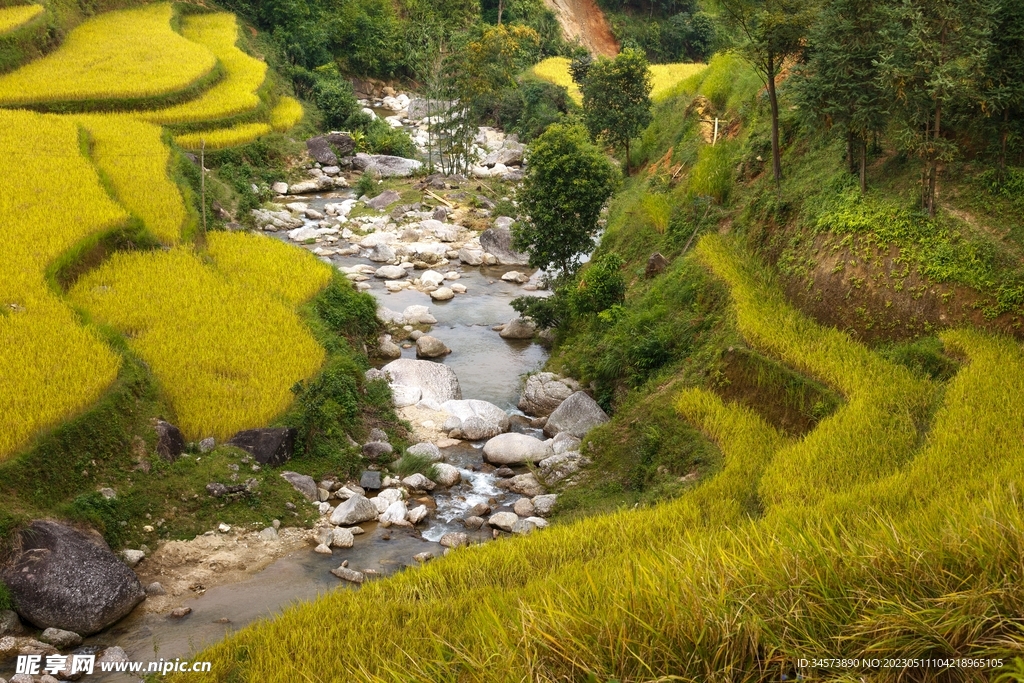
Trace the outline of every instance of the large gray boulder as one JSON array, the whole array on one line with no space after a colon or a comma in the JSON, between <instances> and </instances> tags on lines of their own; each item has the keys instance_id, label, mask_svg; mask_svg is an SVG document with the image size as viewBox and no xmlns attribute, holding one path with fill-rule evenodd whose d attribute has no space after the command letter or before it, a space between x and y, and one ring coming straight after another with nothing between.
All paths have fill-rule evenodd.
<instances>
[{"instance_id":1,"label":"large gray boulder","mask_svg":"<svg viewBox=\"0 0 1024 683\"><path fill-rule=\"evenodd\" d=\"M570 378L564 378L550 372L543 372L530 376L527 380L523 394L518 405L519 409L528 414L539 416L548 416L566 399L579 389L578 383Z\"/></svg>"},{"instance_id":2,"label":"large gray boulder","mask_svg":"<svg viewBox=\"0 0 1024 683\"><path fill-rule=\"evenodd\" d=\"M443 461L443 456L440 450L435 444L427 442L421 442L407 448L407 454L428 458L432 462L436 463Z\"/></svg>"},{"instance_id":3,"label":"large gray boulder","mask_svg":"<svg viewBox=\"0 0 1024 683\"><path fill-rule=\"evenodd\" d=\"M293 454L297 430L293 428L264 428L260 429L245 430L237 433L229 440L228 444L246 451L251 454L258 463L262 465L275 466L280 465L289 460Z\"/></svg>"},{"instance_id":4,"label":"large gray boulder","mask_svg":"<svg viewBox=\"0 0 1024 683\"><path fill-rule=\"evenodd\" d=\"M483 166L490 167L500 164L507 166L515 166L522 165L524 160L525 146L521 143L510 140L506 140L501 148L487 155L481 163Z\"/></svg>"},{"instance_id":5,"label":"large gray boulder","mask_svg":"<svg viewBox=\"0 0 1024 683\"><path fill-rule=\"evenodd\" d=\"M315 481L312 477L294 472L287 471L281 473L281 477L287 481L300 493L311 502L317 502L319 499L318 487Z\"/></svg>"},{"instance_id":6,"label":"large gray boulder","mask_svg":"<svg viewBox=\"0 0 1024 683\"><path fill-rule=\"evenodd\" d=\"M366 205L378 211L383 211L388 207L401 199L401 194L394 190L388 189L371 199L365 201Z\"/></svg>"},{"instance_id":7,"label":"large gray boulder","mask_svg":"<svg viewBox=\"0 0 1024 683\"><path fill-rule=\"evenodd\" d=\"M483 448L485 459L492 464L507 465L519 465L527 463L537 463L551 456L552 452L550 444L529 435L517 433L505 433L494 437L487 442Z\"/></svg>"},{"instance_id":8,"label":"large gray boulder","mask_svg":"<svg viewBox=\"0 0 1024 683\"><path fill-rule=\"evenodd\" d=\"M358 170L383 177L408 177L419 171L423 165L421 161L386 155L368 155L364 153L357 153L353 160L353 166Z\"/></svg>"},{"instance_id":9,"label":"large gray boulder","mask_svg":"<svg viewBox=\"0 0 1024 683\"><path fill-rule=\"evenodd\" d=\"M108 548L101 538L53 521L37 520L20 532L17 548L0 574L0 578L8 587L21 617L41 629L56 628L84 635L96 633L123 618L146 596L138 577Z\"/></svg>"},{"instance_id":10,"label":"large gray boulder","mask_svg":"<svg viewBox=\"0 0 1024 683\"><path fill-rule=\"evenodd\" d=\"M508 431L510 423L510 419L507 413L496 405L485 401L472 399L446 402L441 405L442 410L457 418L460 422L459 430L462 434L462 439L475 440L490 438Z\"/></svg>"},{"instance_id":11,"label":"large gray boulder","mask_svg":"<svg viewBox=\"0 0 1024 683\"><path fill-rule=\"evenodd\" d=\"M352 496L346 501L338 505L330 517L331 524L338 526L350 526L377 519L378 513L377 509L364 495L357 494Z\"/></svg>"},{"instance_id":12,"label":"large gray boulder","mask_svg":"<svg viewBox=\"0 0 1024 683\"><path fill-rule=\"evenodd\" d=\"M452 352L440 339L429 335L423 335L416 340L416 351L417 357L430 359L442 357Z\"/></svg>"},{"instance_id":13,"label":"large gray boulder","mask_svg":"<svg viewBox=\"0 0 1024 683\"><path fill-rule=\"evenodd\" d=\"M311 157L324 166L337 166L339 162L337 154L339 153L343 156L351 155L354 150L355 143L352 137L345 133L333 133L328 135L318 136L308 139L306 145Z\"/></svg>"},{"instance_id":14,"label":"large gray boulder","mask_svg":"<svg viewBox=\"0 0 1024 683\"><path fill-rule=\"evenodd\" d=\"M608 416L594 400L584 392L577 391L559 405L550 415L544 429L545 435L554 436L561 433L567 433L581 440L592 428L610 420Z\"/></svg>"},{"instance_id":15,"label":"large gray boulder","mask_svg":"<svg viewBox=\"0 0 1024 683\"><path fill-rule=\"evenodd\" d=\"M512 236L510 228L496 226L482 232L479 238L480 244L484 251L493 255L497 258L499 264L504 265L524 266L529 264L529 255L516 251L512 245Z\"/></svg>"},{"instance_id":16,"label":"large gray boulder","mask_svg":"<svg viewBox=\"0 0 1024 683\"><path fill-rule=\"evenodd\" d=\"M507 339L520 340L533 338L537 331L537 326L533 321L522 317L517 317L506 324L499 334L500 338Z\"/></svg>"},{"instance_id":17,"label":"large gray boulder","mask_svg":"<svg viewBox=\"0 0 1024 683\"><path fill-rule=\"evenodd\" d=\"M402 358L389 363L381 369L389 376L393 390L396 386L410 387L420 390L422 399L442 403L452 400L461 400L462 394L458 379L454 372L446 366L430 361L406 359Z\"/></svg>"}]
</instances>

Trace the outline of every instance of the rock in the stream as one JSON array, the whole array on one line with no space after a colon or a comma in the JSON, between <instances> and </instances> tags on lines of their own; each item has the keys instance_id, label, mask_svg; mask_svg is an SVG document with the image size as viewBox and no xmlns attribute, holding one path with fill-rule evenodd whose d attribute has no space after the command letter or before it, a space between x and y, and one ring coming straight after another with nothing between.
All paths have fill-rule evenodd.
<instances>
[{"instance_id":1,"label":"rock in the stream","mask_svg":"<svg viewBox=\"0 0 1024 683\"><path fill-rule=\"evenodd\" d=\"M520 498L513 504L513 511L519 516L524 518L533 516L536 511L532 502L529 498Z\"/></svg>"},{"instance_id":2,"label":"rock in the stream","mask_svg":"<svg viewBox=\"0 0 1024 683\"><path fill-rule=\"evenodd\" d=\"M550 444L528 435L516 433L505 433L491 439L485 444L483 449L485 458L490 463L502 465L515 465L539 462L552 455Z\"/></svg>"},{"instance_id":3,"label":"rock in the stream","mask_svg":"<svg viewBox=\"0 0 1024 683\"><path fill-rule=\"evenodd\" d=\"M340 527L333 529L330 545L334 548L351 548L354 544L354 534L348 529Z\"/></svg>"},{"instance_id":4,"label":"rock in the stream","mask_svg":"<svg viewBox=\"0 0 1024 683\"><path fill-rule=\"evenodd\" d=\"M350 526L377 519L378 513L376 508L367 498L357 493L336 507L330 518L330 523L336 526Z\"/></svg>"},{"instance_id":5,"label":"rock in the stream","mask_svg":"<svg viewBox=\"0 0 1024 683\"><path fill-rule=\"evenodd\" d=\"M344 566L331 570L331 573L340 579L361 585L365 579L365 575L361 572L356 571Z\"/></svg>"},{"instance_id":6,"label":"rock in the stream","mask_svg":"<svg viewBox=\"0 0 1024 683\"><path fill-rule=\"evenodd\" d=\"M12 555L0 578L8 587L22 617L40 628L54 627L85 635L97 632L123 618L146 596L136 574L121 562L99 537L92 537L65 525L37 519L20 533L20 549Z\"/></svg>"},{"instance_id":7,"label":"rock in the stream","mask_svg":"<svg viewBox=\"0 0 1024 683\"><path fill-rule=\"evenodd\" d=\"M400 193L394 190L388 189L371 199L366 200L365 203L369 207L379 211L383 211L388 207L401 199Z\"/></svg>"},{"instance_id":8,"label":"rock in the stream","mask_svg":"<svg viewBox=\"0 0 1024 683\"><path fill-rule=\"evenodd\" d=\"M379 244L373 248L367 258L373 262L382 263L388 263L396 261L396 254L393 248L386 244Z\"/></svg>"},{"instance_id":9,"label":"rock in the stream","mask_svg":"<svg viewBox=\"0 0 1024 683\"><path fill-rule=\"evenodd\" d=\"M512 236L510 228L504 227L494 227L483 232L480 236L480 245L486 252L495 256L500 265L524 266L529 264L529 255L515 251L512 245Z\"/></svg>"},{"instance_id":10,"label":"rock in the stream","mask_svg":"<svg viewBox=\"0 0 1024 683\"><path fill-rule=\"evenodd\" d=\"M436 483L444 487L449 487L453 486L461 481L461 473L457 468L451 465L443 463L438 463L434 465Z\"/></svg>"},{"instance_id":11,"label":"rock in the stream","mask_svg":"<svg viewBox=\"0 0 1024 683\"><path fill-rule=\"evenodd\" d=\"M544 428L544 432L550 437L564 432L581 439L593 428L609 420L608 416L594 400L584 392L577 391L559 405L557 409L552 412Z\"/></svg>"},{"instance_id":12,"label":"rock in the stream","mask_svg":"<svg viewBox=\"0 0 1024 683\"><path fill-rule=\"evenodd\" d=\"M288 192L288 184L279 180L271 185L271 190L275 193L279 195L286 195Z\"/></svg>"},{"instance_id":13,"label":"rock in the stream","mask_svg":"<svg viewBox=\"0 0 1024 683\"><path fill-rule=\"evenodd\" d=\"M503 281L512 282L519 284L523 284L529 281L529 276L518 271L513 270L503 274L501 278Z\"/></svg>"},{"instance_id":14,"label":"rock in the stream","mask_svg":"<svg viewBox=\"0 0 1024 683\"><path fill-rule=\"evenodd\" d=\"M382 266L374 272L374 277L387 280L395 280L405 278L407 275L407 271L399 266L389 265L387 266Z\"/></svg>"},{"instance_id":15,"label":"rock in the stream","mask_svg":"<svg viewBox=\"0 0 1024 683\"><path fill-rule=\"evenodd\" d=\"M534 523L528 520L519 520L513 524L510 532L516 535L526 535L534 531L537 527Z\"/></svg>"},{"instance_id":16,"label":"rock in the stream","mask_svg":"<svg viewBox=\"0 0 1024 683\"><path fill-rule=\"evenodd\" d=\"M443 461L443 456L439 448L435 444L427 442L421 442L407 448L407 454L428 458L432 462L436 463Z\"/></svg>"},{"instance_id":17,"label":"rock in the stream","mask_svg":"<svg viewBox=\"0 0 1024 683\"><path fill-rule=\"evenodd\" d=\"M506 466L497 468L494 472L494 476L501 478L510 478L515 476L515 472L510 468Z\"/></svg>"},{"instance_id":18,"label":"rock in the stream","mask_svg":"<svg viewBox=\"0 0 1024 683\"><path fill-rule=\"evenodd\" d=\"M442 410L448 413L460 421L459 429L462 434L462 438L469 440L477 440L493 437L504 432L509 429L509 416L504 410L489 402L473 399L468 400L448 401L441 405Z\"/></svg>"},{"instance_id":19,"label":"rock in the stream","mask_svg":"<svg viewBox=\"0 0 1024 683\"><path fill-rule=\"evenodd\" d=\"M486 522L482 517L478 516L467 516L463 521L466 528L470 530L477 530L481 528Z\"/></svg>"},{"instance_id":20,"label":"rock in the stream","mask_svg":"<svg viewBox=\"0 0 1024 683\"><path fill-rule=\"evenodd\" d=\"M296 428L264 428L239 431L227 443L251 454L260 465L277 466L282 464L290 459L294 451L294 446L297 433Z\"/></svg>"},{"instance_id":21,"label":"rock in the stream","mask_svg":"<svg viewBox=\"0 0 1024 683\"><path fill-rule=\"evenodd\" d=\"M427 517L429 510L425 505L420 505L409 510L406 516L408 522L414 525L418 524Z\"/></svg>"},{"instance_id":22,"label":"rock in the stream","mask_svg":"<svg viewBox=\"0 0 1024 683\"><path fill-rule=\"evenodd\" d=\"M431 299L438 301L446 301L452 299L455 295L453 290L449 287L441 287L430 292Z\"/></svg>"},{"instance_id":23,"label":"rock in the stream","mask_svg":"<svg viewBox=\"0 0 1024 683\"><path fill-rule=\"evenodd\" d=\"M441 357L451 353L451 349L446 346L440 339L429 335L422 335L416 341L416 353L418 358L426 358L431 359Z\"/></svg>"},{"instance_id":24,"label":"rock in the stream","mask_svg":"<svg viewBox=\"0 0 1024 683\"><path fill-rule=\"evenodd\" d=\"M533 503L535 514L544 517L548 516L552 511L557 501L557 494L542 494L534 497L531 502Z\"/></svg>"},{"instance_id":25,"label":"rock in the stream","mask_svg":"<svg viewBox=\"0 0 1024 683\"><path fill-rule=\"evenodd\" d=\"M561 377L551 372L541 372L528 377L523 394L517 406L525 413L540 416L548 416L566 399L579 389L578 383L571 379Z\"/></svg>"},{"instance_id":26,"label":"rock in the stream","mask_svg":"<svg viewBox=\"0 0 1024 683\"><path fill-rule=\"evenodd\" d=\"M159 455L169 462L175 462L185 450L186 444L184 437L178 427L163 420L154 420L154 428L157 434L156 450Z\"/></svg>"},{"instance_id":27,"label":"rock in the stream","mask_svg":"<svg viewBox=\"0 0 1024 683\"><path fill-rule=\"evenodd\" d=\"M399 359L389 363L382 368L383 372L390 376L392 388L396 386L405 386L420 389L422 400L428 400L441 403L451 400L461 400L462 394L457 377L450 368L442 364L423 360Z\"/></svg>"},{"instance_id":28,"label":"rock in the stream","mask_svg":"<svg viewBox=\"0 0 1024 683\"><path fill-rule=\"evenodd\" d=\"M444 547L449 548L455 548L469 545L469 537L466 533L460 532L448 532L439 539L439 544Z\"/></svg>"},{"instance_id":29,"label":"rock in the stream","mask_svg":"<svg viewBox=\"0 0 1024 683\"><path fill-rule=\"evenodd\" d=\"M558 455L569 452L578 452L581 444L581 440L567 432L561 432L552 438L552 447L554 455Z\"/></svg>"},{"instance_id":30,"label":"rock in the stream","mask_svg":"<svg viewBox=\"0 0 1024 683\"><path fill-rule=\"evenodd\" d=\"M437 323L436 318L429 313L429 307L421 305L411 305L404 309L401 314L403 320L405 324L414 325L432 325Z\"/></svg>"},{"instance_id":31,"label":"rock in the stream","mask_svg":"<svg viewBox=\"0 0 1024 683\"><path fill-rule=\"evenodd\" d=\"M365 489L372 490L378 490L382 488L381 473L378 471L367 470L362 472L360 479L360 486Z\"/></svg>"},{"instance_id":32,"label":"rock in the stream","mask_svg":"<svg viewBox=\"0 0 1024 683\"><path fill-rule=\"evenodd\" d=\"M532 321L518 316L506 324L499 334L500 338L517 340L526 339L532 339L537 330L536 324Z\"/></svg>"},{"instance_id":33,"label":"rock in the stream","mask_svg":"<svg viewBox=\"0 0 1024 683\"><path fill-rule=\"evenodd\" d=\"M550 486L557 484L579 471L581 467L590 464L590 460L582 456L579 452L570 451L554 455L540 462L538 466L540 475L546 484Z\"/></svg>"},{"instance_id":34,"label":"rock in the stream","mask_svg":"<svg viewBox=\"0 0 1024 683\"><path fill-rule=\"evenodd\" d=\"M17 636L22 634L24 630L19 618L15 612L10 610L0 610L0 637L9 636Z\"/></svg>"},{"instance_id":35,"label":"rock in the stream","mask_svg":"<svg viewBox=\"0 0 1024 683\"><path fill-rule=\"evenodd\" d=\"M531 498L546 493L545 487L541 484L533 473L525 473L497 483L496 486Z\"/></svg>"},{"instance_id":36,"label":"rock in the stream","mask_svg":"<svg viewBox=\"0 0 1024 683\"><path fill-rule=\"evenodd\" d=\"M402 484L412 490L417 491L432 491L436 486L435 482L419 472L402 479Z\"/></svg>"},{"instance_id":37,"label":"rock in the stream","mask_svg":"<svg viewBox=\"0 0 1024 683\"><path fill-rule=\"evenodd\" d=\"M358 170L383 177L408 177L417 172L423 165L421 161L386 155L369 155L362 153L358 153L353 160L353 166Z\"/></svg>"},{"instance_id":38,"label":"rock in the stream","mask_svg":"<svg viewBox=\"0 0 1024 683\"><path fill-rule=\"evenodd\" d=\"M458 251L458 257L462 263L471 266L479 266L483 264L484 258L484 252L480 249L473 249L468 247L464 247Z\"/></svg>"},{"instance_id":39,"label":"rock in the stream","mask_svg":"<svg viewBox=\"0 0 1024 683\"><path fill-rule=\"evenodd\" d=\"M378 347L378 353L380 357L390 360L400 358L402 354L401 348L390 339L380 339Z\"/></svg>"},{"instance_id":40,"label":"rock in the stream","mask_svg":"<svg viewBox=\"0 0 1024 683\"><path fill-rule=\"evenodd\" d=\"M294 472L287 471L281 473L281 477L287 481L299 492L311 502L319 502L319 492L316 483L312 477Z\"/></svg>"},{"instance_id":41,"label":"rock in the stream","mask_svg":"<svg viewBox=\"0 0 1024 683\"><path fill-rule=\"evenodd\" d=\"M503 511L496 513L489 518L487 522L490 526L496 528L511 532L512 529L515 523L519 521L518 516L512 512Z\"/></svg>"},{"instance_id":42,"label":"rock in the stream","mask_svg":"<svg viewBox=\"0 0 1024 683\"><path fill-rule=\"evenodd\" d=\"M74 632L51 627L44 630L39 637L39 641L52 645L60 650L65 650L77 647L82 644L83 640L82 636Z\"/></svg>"},{"instance_id":43,"label":"rock in the stream","mask_svg":"<svg viewBox=\"0 0 1024 683\"><path fill-rule=\"evenodd\" d=\"M327 555L332 555L333 553L329 545L325 543L321 543L315 547L314 552L318 554Z\"/></svg>"},{"instance_id":44,"label":"rock in the stream","mask_svg":"<svg viewBox=\"0 0 1024 683\"><path fill-rule=\"evenodd\" d=\"M407 504L401 499L390 504L383 514L379 518L379 524L385 527L393 525L408 525L409 523L406 519L408 512Z\"/></svg>"}]
</instances>

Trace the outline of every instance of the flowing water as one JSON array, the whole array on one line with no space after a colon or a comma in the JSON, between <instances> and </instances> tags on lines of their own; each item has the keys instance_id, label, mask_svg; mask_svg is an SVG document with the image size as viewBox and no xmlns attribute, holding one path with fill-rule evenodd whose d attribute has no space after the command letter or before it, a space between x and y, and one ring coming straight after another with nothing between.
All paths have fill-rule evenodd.
<instances>
[{"instance_id":1,"label":"flowing water","mask_svg":"<svg viewBox=\"0 0 1024 683\"><path fill-rule=\"evenodd\" d=\"M412 556L427 551L439 556L443 550L436 542L448 531L466 531L459 522L473 505L486 502L496 509L508 509L518 496L495 488L496 478L482 466L482 443L463 443L445 450L445 461L461 469L463 483L434 496L435 507L427 523L416 531L392 527L386 531L375 524L362 525L367 533L355 537L355 547L326 556L315 554L310 546L282 558L242 582L210 588L202 595L181 604L192 608L192 613L182 620L163 615L135 613L105 632L86 640L85 647L93 650L114 645L123 647L133 661L152 661L185 658L255 620L269 618L296 603L311 600L332 590L354 590L353 586L328 573L346 559L355 570L374 570L385 575L416 564ZM447 302L434 302L424 293L410 289L388 294L382 280L370 279L371 292L382 305L399 312L410 305L427 305L438 322L430 332L454 351L442 361L458 375L464 398L487 400L514 414L521 389L521 375L541 368L548 354L541 346L525 341L506 341L490 328L517 316L509 304L513 298L528 293L521 286L499 279L510 267L463 268L453 264L441 270L458 270L468 291ZM380 265L358 257L332 257L335 266ZM87 678L96 681L138 681L138 676L111 674ZM339 201L337 194L329 198L302 199L312 207L321 211L324 204ZM492 538L489 529L469 533L474 542ZM403 357L415 358L415 347L403 350Z\"/></svg>"}]
</instances>

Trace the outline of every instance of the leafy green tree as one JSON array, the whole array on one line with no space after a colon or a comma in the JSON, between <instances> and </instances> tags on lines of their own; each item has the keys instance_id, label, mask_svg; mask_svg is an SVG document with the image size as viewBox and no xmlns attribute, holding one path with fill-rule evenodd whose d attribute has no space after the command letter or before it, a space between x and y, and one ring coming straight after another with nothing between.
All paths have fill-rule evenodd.
<instances>
[{"instance_id":1,"label":"leafy green tree","mask_svg":"<svg viewBox=\"0 0 1024 683\"><path fill-rule=\"evenodd\" d=\"M810 33L809 58L799 81L798 94L801 103L819 116L827 126L835 126L845 134L847 141L847 157L852 171L859 166L861 193L866 192L866 161L868 139L886 126L887 94L880 81L877 64L883 48L880 32L884 19L874 0L828 0Z\"/></svg>"},{"instance_id":2,"label":"leafy green tree","mask_svg":"<svg viewBox=\"0 0 1024 683\"><path fill-rule=\"evenodd\" d=\"M745 41L741 52L755 69L767 87L771 112L771 137L774 181L777 187L781 187L782 171L779 132L779 110L777 88L777 81L786 59L802 53L804 46L804 40L814 15L814 4L805 0L718 0L728 23L743 34Z\"/></svg>"},{"instance_id":3,"label":"leafy green tree","mask_svg":"<svg viewBox=\"0 0 1024 683\"><path fill-rule=\"evenodd\" d=\"M883 33L886 43L879 62L882 79L894 94L898 142L905 149L923 160L922 204L930 217L936 214L936 190L939 165L956 158L958 145L947 133L948 126L943 117L958 108L968 108L983 98L980 93L987 52L991 43L992 22L995 6L993 0L898 0L889 10Z\"/></svg>"},{"instance_id":4,"label":"leafy green tree","mask_svg":"<svg viewBox=\"0 0 1024 683\"><path fill-rule=\"evenodd\" d=\"M652 119L650 94L652 85L647 57L638 50L626 48L613 60L599 59L587 68L582 83L584 122L594 139L604 139L615 147L625 147L627 174L630 168L630 141L649 125Z\"/></svg>"},{"instance_id":5,"label":"leafy green tree","mask_svg":"<svg viewBox=\"0 0 1024 683\"><path fill-rule=\"evenodd\" d=\"M530 266L542 268L557 267L561 277L570 277L578 267L580 257L593 249L601 208L617 185L617 174L613 165L601 151L591 143L584 128L578 124L554 124L531 145L527 175L519 195L521 205L530 219L516 224L513 229L514 248L528 253Z\"/></svg>"},{"instance_id":6,"label":"leafy green tree","mask_svg":"<svg viewBox=\"0 0 1024 683\"><path fill-rule=\"evenodd\" d=\"M992 32L991 45L984 71L986 78L983 106L997 123L998 139L997 167L999 182L1004 181L1006 170L1006 154L1011 120L1024 118L1024 3L1019 0L1001 0L995 14L995 25Z\"/></svg>"},{"instance_id":7,"label":"leafy green tree","mask_svg":"<svg viewBox=\"0 0 1024 683\"><path fill-rule=\"evenodd\" d=\"M595 259L581 271L570 296L570 305L576 315L599 313L625 300L626 283L621 271L624 262L617 254L609 253Z\"/></svg>"}]
</instances>

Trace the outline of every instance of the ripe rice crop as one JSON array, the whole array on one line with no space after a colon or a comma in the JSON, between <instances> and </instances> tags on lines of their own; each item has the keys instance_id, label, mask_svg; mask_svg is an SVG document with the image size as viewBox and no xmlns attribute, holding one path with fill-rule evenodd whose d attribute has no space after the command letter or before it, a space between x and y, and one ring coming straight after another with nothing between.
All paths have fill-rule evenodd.
<instances>
[{"instance_id":1,"label":"ripe rice crop","mask_svg":"<svg viewBox=\"0 0 1024 683\"><path fill-rule=\"evenodd\" d=\"M32 4L28 5L21 5L10 7L0 7L0 34L11 32L27 24L44 12L44 6L37 4Z\"/></svg>"},{"instance_id":2,"label":"ripe rice crop","mask_svg":"<svg viewBox=\"0 0 1024 683\"><path fill-rule=\"evenodd\" d=\"M659 101L667 97L676 86L688 78L703 71L708 65L697 63L675 63L671 64L655 64L650 66L652 82L652 91L651 96L654 101ZM530 71L536 77L567 88L569 94L577 104L582 104L582 93L572 79L569 71L570 59L563 57L551 57L535 65Z\"/></svg>"},{"instance_id":3,"label":"ripe rice crop","mask_svg":"<svg viewBox=\"0 0 1024 683\"><path fill-rule=\"evenodd\" d=\"M130 345L148 363L174 408L180 428L191 440L211 435L223 440L241 429L265 425L293 401L292 385L315 374L326 355L300 320L291 301L310 293L330 276L330 268L309 255L299 254L309 262L295 272L282 266L279 248L269 245L269 238L231 234L211 235L215 265L207 265L201 256L182 246L166 252L120 253L80 280L71 293L72 300L104 323L114 326L129 337ZM266 269L292 281L278 285L261 276L252 276ZM231 272L230 267L242 259L249 261L243 272Z\"/></svg>"},{"instance_id":4,"label":"ripe rice crop","mask_svg":"<svg viewBox=\"0 0 1024 683\"><path fill-rule=\"evenodd\" d=\"M228 128L184 134L175 136L175 142L183 148L194 150L200 150L205 140L205 148L213 150L226 148L250 143L263 135L271 132L271 125L264 123L245 123Z\"/></svg>"},{"instance_id":5,"label":"ripe rice crop","mask_svg":"<svg viewBox=\"0 0 1024 683\"><path fill-rule=\"evenodd\" d=\"M209 75L216 65L216 58L208 49L186 39L171 29L172 8L168 3L100 14L77 27L56 51L11 73L0 76L0 105L24 105L44 103L142 99L168 95L188 88Z\"/></svg>"},{"instance_id":6,"label":"ripe rice crop","mask_svg":"<svg viewBox=\"0 0 1024 683\"><path fill-rule=\"evenodd\" d=\"M780 451L766 471L761 483L761 496L770 504L807 505L829 494L862 484L892 473L909 458L918 444L917 424L926 417L936 391L929 382L914 378L907 369L879 357L841 331L817 325L786 302L782 293L755 264L717 236L707 236L697 245L700 258L730 287L739 330L750 344L806 372L842 392L848 402L818 424L817 428L802 440Z\"/></svg>"},{"instance_id":7,"label":"ripe rice crop","mask_svg":"<svg viewBox=\"0 0 1024 683\"><path fill-rule=\"evenodd\" d=\"M289 130L299 123L302 119L304 114L302 106L296 99L289 97L282 97L271 112L270 119L273 130L280 132L285 132Z\"/></svg>"},{"instance_id":8,"label":"ripe rice crop","mask_svg":"<svg viewBox=\"0 0 1024 683\"><path fill-rule=\"evenodd\" d=\"M273 296L295 306L307 301L329 284L332 276L331 269L305 252L277 240L267 238L259 234L243 233L212 232L207 235L207 249L219 271L230 274L232 279L247 289L259 291Z\"/></svg>"},{"instance_id":9,"label":"ripe rice crop","mask_svg":"<svg viewBox=\"0 0 1024 683\"><path fill-rule=\"evenodd\" d=\"M181 232L188 215L179 189L167 174L171 149L162 141L162 129L158 126L133 119L130 114L78 116L74 118L92 135L94 160L110 180L117 198L128 210L140 218L153 234L165 244L175 244L181 239Z\"/></svg>"},{"instance_id":10,"label":"ripe rice crop","mask_svg":"<svg viewBox=\"0 0 1024 683\"><path fill-rule=\"evenodd\" d=\"M93 333L81 326L77 316L50 291L43 274L50 263L81 240L125 221L128 216L105 194L95 170L80 152L77 127L66 118L0 109L0 177L4 178L4 191L0 193L0 243L4 245L0 253L0 461L39 431L88 406L115 379L120 361ZM58 187L62 198L60 205L53 201Z\"/></svg>"},{"instance_id":11,"label":"ripe rice crop","mask_svg":"<svg viewBox=\"0 0 1024 683\"><path fill-rule=\"evenodd\" d=\"M182 31L184 37L209 49L219 60L225 72L223 79L198 97L182 104L151 112L140 111L135 115L143 120L166 125L190 122L208 121L226 118L254 110L260 105L260 99L257 92L266 79L267 63L248 55L236 46L238 27L235 15L227 13L190 15L184 19Z\"/></svg>"}]
</instances>

